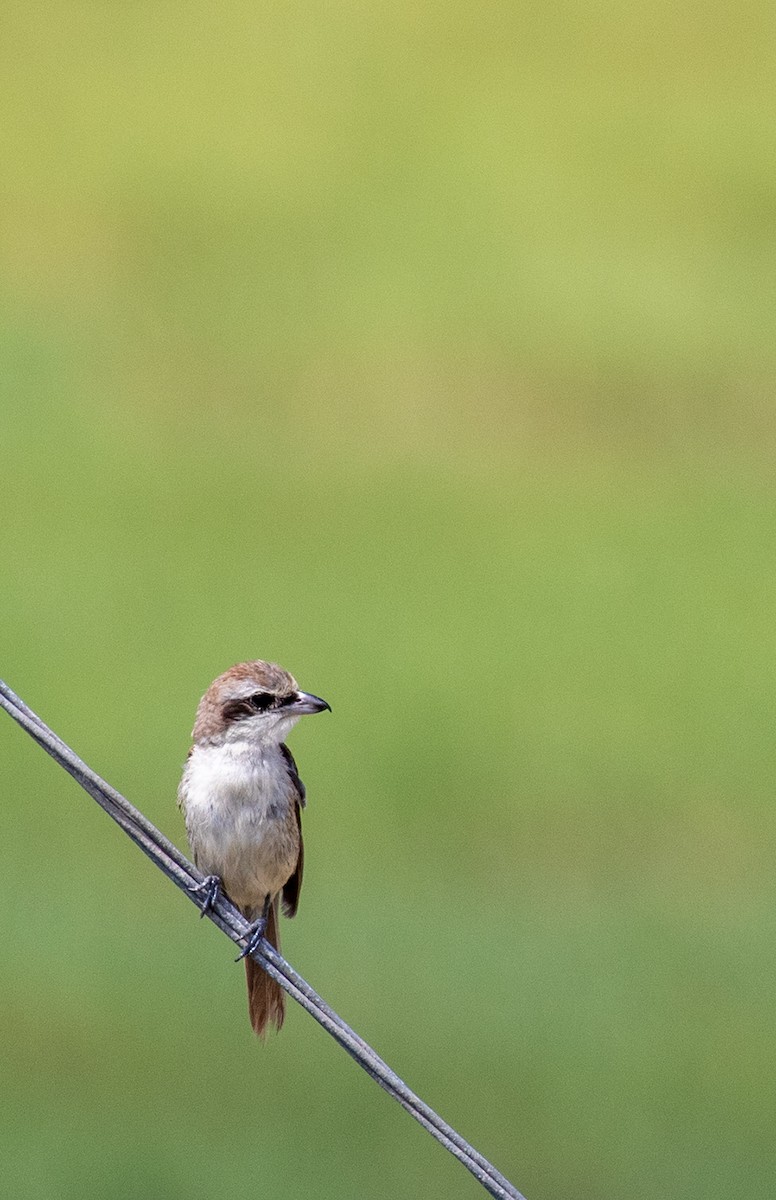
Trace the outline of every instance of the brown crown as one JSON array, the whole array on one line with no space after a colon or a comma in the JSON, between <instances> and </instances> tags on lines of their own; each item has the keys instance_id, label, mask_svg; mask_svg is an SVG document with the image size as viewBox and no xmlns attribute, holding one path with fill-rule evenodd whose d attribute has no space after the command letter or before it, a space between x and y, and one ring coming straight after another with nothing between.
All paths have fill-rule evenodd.
<instances>
[{"instance_id":1,"label":"brown crown","mask_svg":"<svg viewBox=\"0 0 776 1200\"><path fill-rule=\"evenodd\" d=\"M235 720L244 715L241 704L254 692L264 692L279 696L288 695L298 690L296 680L279 665L260 660L237 664L215 679L203 696L198 706L193 734L194 741L216 736Z\"/></svg>"}]
</instances>

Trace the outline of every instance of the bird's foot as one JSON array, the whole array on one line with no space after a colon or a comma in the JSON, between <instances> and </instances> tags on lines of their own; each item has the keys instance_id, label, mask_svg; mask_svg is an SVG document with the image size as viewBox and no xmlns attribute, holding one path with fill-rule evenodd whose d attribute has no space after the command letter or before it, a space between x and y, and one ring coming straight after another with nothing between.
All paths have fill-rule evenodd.
<instances>
[{"instance_id":1,"label":"bird's foot","mask_svg":"<svg viewBox=\"0 0 776 1200\"><path fill-rule=\"evenodd\" d=\"M202 918L211 910L222 891L222 883L220 878L215 875L208 875L201 883L190 888L189 891L195 895L204 892L204 897L201 909L200 916Z\"/></svg>"},{"instance_id":2,"label":"bird's foot","mask_svg":"<svg viewBox=\"0 0 776 1200\"><path fill-rule=\"evenodd\" d=\"M239 962L247 956L252 955L258 947L264 936L267 923L267 916L262 916L251 924L245 936L247 940L245 947L234 962Z\"/></svg>"}]
</instances>

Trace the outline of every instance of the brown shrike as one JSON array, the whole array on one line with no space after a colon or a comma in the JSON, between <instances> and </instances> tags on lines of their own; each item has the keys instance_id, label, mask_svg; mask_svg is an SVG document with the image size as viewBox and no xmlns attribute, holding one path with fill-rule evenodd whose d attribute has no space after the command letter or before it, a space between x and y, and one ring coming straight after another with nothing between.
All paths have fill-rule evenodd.
<instances>
[{"instance_id":1,"label":"brown shrike","mask_svg":"<svg viewBox=\"0 0 776 1200\"><path fill-rule=\"evenodd\" d=\"M282 896L283 913L292 918L297 911L303 868L301 810L305 803L305 789L284 739L301 716L329 709L327 701L299 690L295 679L280 667L260 660L235 665L213 682L200 701L192 734L193 742L182 777L178 795L195 864L208 878L199 888L206 891L204 911L213 903L221 887L252 925L244 956L245 960L250 1020L255 1033L262 1037L269 1022L280 1029L284 1019L284 993L278 984L248 955L264 936L279 951L278 906Z\"/></svg>"}]
</instances>

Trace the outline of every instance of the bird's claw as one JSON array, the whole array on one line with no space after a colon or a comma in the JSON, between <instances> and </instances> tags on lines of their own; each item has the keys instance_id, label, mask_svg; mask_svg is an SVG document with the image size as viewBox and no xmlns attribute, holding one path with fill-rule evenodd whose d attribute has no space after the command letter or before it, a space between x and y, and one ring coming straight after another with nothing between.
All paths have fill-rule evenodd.
<instances>
[{"instance_id":1,"label":"bird's claw","mask_svg":"<svg viewBox=\"0 0 776 1200\"><path fill-rule=\"evenodd\" d=\"M212 909L222 890L222 884L219 877L215 875L209 875L200 883L190 888L189 891L193 894L205 893L201 909L200 916L202 918Z\"/></svg>"},{"instance_id":2,"label":"bird's claw","mask_svg":"<svg viewBox=\"0 0 776 1200\"><path fill-rule=\"evenodd\" d=\"M247 956L253 954L258 947L263 938L266 929L267 921L266 917L262 916L252 923L246 934L247 941L245 947L234 962L239 962Z\"/></svg>"}]
</instances>

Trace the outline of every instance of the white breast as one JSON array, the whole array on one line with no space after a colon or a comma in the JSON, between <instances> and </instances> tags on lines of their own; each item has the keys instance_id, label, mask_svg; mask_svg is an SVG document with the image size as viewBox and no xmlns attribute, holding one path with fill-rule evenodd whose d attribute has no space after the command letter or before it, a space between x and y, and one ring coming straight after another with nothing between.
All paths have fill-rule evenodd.
<instances>
[{"instance_id":1,"label":"white breast","mask_svg":"<svg viewBox=\"0 0 776 1200\"><path fill-rule=\"evenodd\" d=\"M248 741L209 746L195 745L187 762L179 791L188 836L196 864L205 874L214 874L220 877L230 898L242 909L262 906L265 895L273 895L280 890L295 869L299 854L299 834L295 809L295 792L287 771L286 762L277 745L262 748Z\"/></svg>"}]
</instances>

